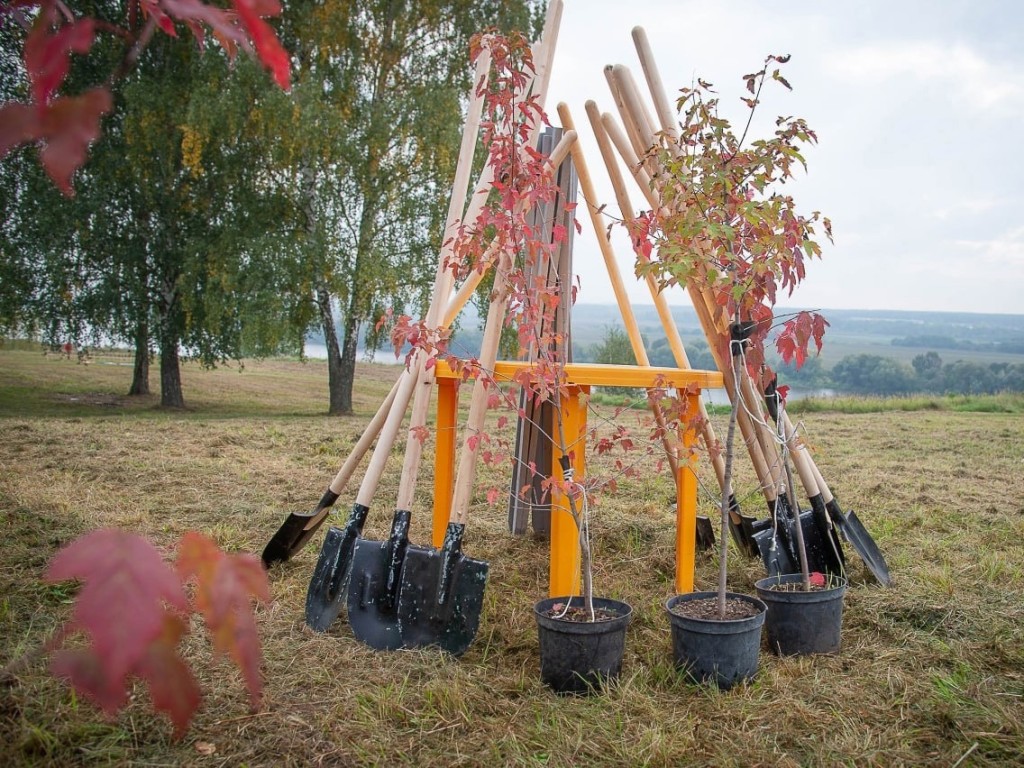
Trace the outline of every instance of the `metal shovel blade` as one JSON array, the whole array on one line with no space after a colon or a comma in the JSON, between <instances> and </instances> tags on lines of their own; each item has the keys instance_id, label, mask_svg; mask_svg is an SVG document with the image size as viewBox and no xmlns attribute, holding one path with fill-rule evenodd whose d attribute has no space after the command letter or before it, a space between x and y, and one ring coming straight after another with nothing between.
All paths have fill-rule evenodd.
<instances>
[{"instance_id":1,"label":"metal shovel blade","mask_svg":"<svg viewBox=\"0 0 1024 768\"><path fill-rule=\"evenodd\" d=\"M788 513L779 510L778 537L769 519L758 524L766 526L753 535L769 576L800 573L801 569L793 520ZM830 530L823 530L814 510L807 510L799 514L809 572L843 574L843 563L841 554L837 554L838 542L833 541Z\"/></svg>"},{"instance_id":2,"label":"metal shovel blade","mask_svg":"<svg viewBox=\"0 0 1024 768\"><path fill-rule=\"evenodd\" d=\"M799 563L794 561L787 548L783 543L781 534L778 537L769 519L768 526L754 534L754 540L769 577L800 572Z\"/></svg>"},{"instance_id":3,"label":"metal shovel blade","mask_svg":"<svg viewBox=\"0 0 1024 768\"><path fill-rule=\"evenodd\" d=\"M842 535L854 548L876 580L883 586L891 586L891 573L882 553L873 539L857 516L855 512L844 513L833 500L828 506L830 516Z\"/></svg>"},{"instance_id":4,"label":"metal shovel blade","mask_svg":"<svg viewBox=\"0 0 1024 768\"><path fill-rule=\"evenodd\" d=\"M714 529L710 518L699 514L696 519L696 527L695 548L699 551L706 551L712 549L715 543Z\"/></svg>"},{"instance_id":5,"label":"metal shovel blade","mask_svg":"<svg viewBox=\"0 0 1024 768\"><path fill-rule=\"evenodd\" d=\"M388 541L377 541L360 538L355 542L348 592L348 621L357 639L377 650L395 650L403 646L399 626L397 605L401 576L401 568L407 551L410 511L399 510L395 513Z\"/></svg>"},{"instance_id":6,"label":"metal shovel blade","mask_svg":"<svg viewBox=\"0 0 1024 768\"><path fill-rule=\"evenodd\" d=\"M291 513L266 545L261 557L264 567L269 569L272 565L286 561L302 548L317 531L329 513L331 507L339 496L328 489L323 495L316 509L310 513Z\"/></svg>"},{"instance_id":7,"label":"metal shovel blade","mask_svg":"<svg viewBox=\"0 0 1024 768\"><path fill-rule=\"evenodd\" d=\"M346 598L346 582L351 567L354 544L362 530L368 511L366 506L356 503L344 528L331 527L325 537L307 592L305 611L305 621L313 630L325 632L339 615Z\"/></svg>"},{"instance_id":8,"label":"metal shovel blade","mask_svg":"<svg viewBox=\"0 0 1024 768\"><path fill-rule=\"evenodd\" d=\"M448 527L441 549L413 546L407 548L402 569L398 608L399 629L404 647L417 648L436 646L455 656L461 656L473 641L478 629L489 565L486 561L470 558L460 552L464 525L451 523Z\"/></svg>"}]
</instances>

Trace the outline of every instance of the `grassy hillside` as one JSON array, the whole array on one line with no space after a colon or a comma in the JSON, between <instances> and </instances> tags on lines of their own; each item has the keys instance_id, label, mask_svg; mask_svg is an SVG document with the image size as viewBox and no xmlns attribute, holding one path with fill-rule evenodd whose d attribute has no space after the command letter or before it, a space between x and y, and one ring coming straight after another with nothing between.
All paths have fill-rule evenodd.
<instances>
[{"instance_id":1,"label":"grassy hillside","mask_svg":"<svg viewBox=\"0 0 1024 768\"><path fill-rule=\"evenodd\" d=\"M124 713L109 723L46 672L44 658L29 656L69 614L69 589L42 584L40 573L60 545L97 526L118 526L145 533L163 547L191 528L206 532L227 548L258 552L289 511L312 508L398 372L395 367L360 367L354 417L328 419L324 365L272 361L213 371L185 366L186 412L164 412L150 399L125 399L131 369L111 358L85 366L29 352L0 351L0 513L5 541L0 553L0 668L22 659L17 674L0 682L0 766L134 765L287 766L375 764L406 765L955 765L998 766L1024 763L1024 417L1019 414L936 411L805 414L806 433L823 472L843 505L854 507L885 553L896 581L890 590L871 585L853 551L841 653L831 657L779 659L764 651L757 680L728 692L690 686L674 671L663 603L672 593L674 525L671 482L644 460L640 477L601 497L593 510L597 590L634 605L622 679L603 695L579 699L555 697L540 684L532 603L546 595L547 544L507 534L505 510L476 499L465 550L491 564L479 637L458 661L427 651L377 653L356 642L342 619L324 636L305 629L302 604L320 540L270 575L274 604L258 610L266 691L263 710L249 713L239 676L198 630L186 641L185 654L201 671L205 703L187 737L175 743L168 722L153 715L141 686ZM373 503L366 536L381 540L390 524L402 456L395 450ZM412 540L426 542L431 508L429 454L413 516ZM762 567L732 551L730 584L749 593ZM750 472L741 461L739 487L744 508L759 513ZM718 565L714 554L698 554L697 584L711 586ZM479 487L507 482L501 472L486 470ZM353 487L338 502L341 516L356 495ZM703 511L712 512L713 494L704 492ZM702 485L714 485L703 461Z\"/></svg>"}]
</instances>

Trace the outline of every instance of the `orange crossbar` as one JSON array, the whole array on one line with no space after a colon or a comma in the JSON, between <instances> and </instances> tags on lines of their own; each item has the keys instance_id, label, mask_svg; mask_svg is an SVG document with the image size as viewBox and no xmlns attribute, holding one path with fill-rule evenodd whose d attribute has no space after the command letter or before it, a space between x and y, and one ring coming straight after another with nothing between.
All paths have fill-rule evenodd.
<instances>
[{"instance_id":1,"label":"orange crossbar","mask_svg":"<svg viewBox=\"0 0 1024 768\"><path fill-rule=\"evenodd\" d=\"M690 388L686 395L692 412L696 412L700 389L723 387L723 376L717 372L685 369L593 364L565 364L570 396L563 400L561 416L567 444L577 481L581 481L584 473L587 409L580 399L580 393L588 393L592 385L646 388L657 387ZM463 379L442 360L435 365L438 384L437 446L435 454L433 544L440 548L449 518L452 498L458 380ZM679 463L679 473L677 477L676 590L681 593L692 591L695 556L695 536L697 501L696 453L689 449L696 444L696 434L691 427L683 433L683 445L688 454ZM568 509L568 500L556 494L553 499L551 526L549 573L549 596L579 595L579 545L576 527ZM533 365L525 361L499 361L495 366L495 378L512 381L517 373ZM551 471L560 478L559 452L556 444Z\"/></svg>"}]
</instances>

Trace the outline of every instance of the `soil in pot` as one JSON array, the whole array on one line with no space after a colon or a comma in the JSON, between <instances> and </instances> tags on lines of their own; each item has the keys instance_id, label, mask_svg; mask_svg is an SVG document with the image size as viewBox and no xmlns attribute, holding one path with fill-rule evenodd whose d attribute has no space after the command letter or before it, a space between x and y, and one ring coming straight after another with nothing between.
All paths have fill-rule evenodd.
<instances>
[{"instance_id":1,"label":"soil in pot","mask_svg":"<svg viewBox=\"0 0 1024 768\"><path fill-rule=\"evenodd\" d=\"M767 606L765 632L769 649L777 655L825 654L838 652L841 644L842 610L847 581L833 576L828 584L805 592L800 585L802 578L800 574L787 574L761 579L754 584L758 595Z\"/></svg>"},{"instance_id":2,"label":"soil in pot","mask_svg":"<svg viewBox=\"0 0 1024 768\"><path fill-rule=\"evenodd\" d=\"M560 694L589 694L599 690L603 682L617 677L620 673L624 654L626 630L631 618L632 609L628 604L610 599L594 598L593 603L599 620L591 621L581 598L556 597L540 601L534 607L540 647L541 676L544 683ZM566 617L558 618L567 607ZM556 612L555 606L561 606Z\"/></svg>"},{"instance_id":3,"label":"soil in pot","mask_svg":"<svg viewBox=\"0 0 1024 768\"><path fill-rule=\"evenodd\" d=\"M756 675L762 628L765 620L766 606L761 600L746 595L727 593L727 609L734 615L723 620L718 617L716 592L697 592L672 597L665 604L671 625L674 661L677 667L697 683L714 683L721 689L727 689L740 682L751 679Z\"/></svg>"}]
</instances>

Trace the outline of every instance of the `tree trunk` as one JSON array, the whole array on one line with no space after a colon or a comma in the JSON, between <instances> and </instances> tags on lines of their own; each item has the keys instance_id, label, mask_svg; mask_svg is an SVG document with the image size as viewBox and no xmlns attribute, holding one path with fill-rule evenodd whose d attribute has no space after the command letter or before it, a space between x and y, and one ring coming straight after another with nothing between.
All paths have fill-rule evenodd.
<instances>
[{"instance_id":1,"label":"tree trunk","mask_svg":"<svg viewBox=\"0 0 1024 768\"><path fill-rule=\"evenodd\" d=\"M344 368L342 356L335 327L330 294L326 286L321 284L316 291L316 298L321 320L321 325L327 350L329 381L329 415L348 415L352 413L351 398L351 380L349 383L347 401L344 395Z\"/></svg>"},{"instance_id":2,"label":"tree trunk","mask_svg":"<svg viewBox=\"0 0 1024 768\"><path fill-rule=\"evenodd\" d=\"M150 360L148 323L142 320L136 329L135 342L135 353L132 383L129 392L129 396L144 395L150 395L149 378L149 364Z\"/></svg>"},{"instance_id":3,"label":"tree trunk","mask_svg":"<svg viewBox=\"0 0 1024 768\"><path fill-rule=\"evenodd\" d=\"M171 338L174 334L167 334L161 339L160 348L161 406L169 408L185 408L182 391L177 338Z\"/></svg>"},{"instance_id":4,"label":"tree trunk","mask_svg":"<svg viewBox=\"0 0 1024 768\"><path fill-rule=\"evenodd\" d=\"M360 323L356 320L353 312L348 312L345 317L343 341L340 368L339 384L341 403L345 413L352 414L352 398Z\"/></svg>"}]
</instances>

